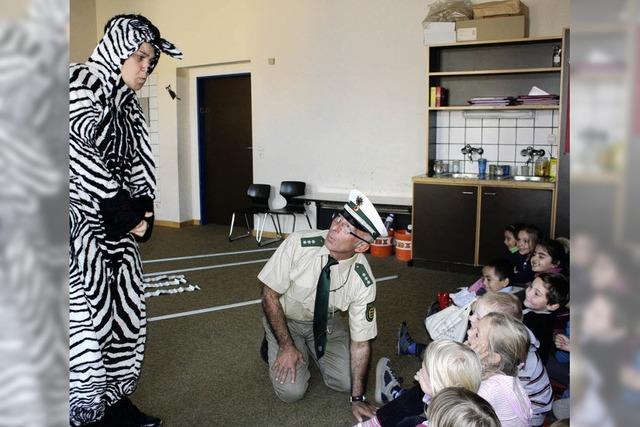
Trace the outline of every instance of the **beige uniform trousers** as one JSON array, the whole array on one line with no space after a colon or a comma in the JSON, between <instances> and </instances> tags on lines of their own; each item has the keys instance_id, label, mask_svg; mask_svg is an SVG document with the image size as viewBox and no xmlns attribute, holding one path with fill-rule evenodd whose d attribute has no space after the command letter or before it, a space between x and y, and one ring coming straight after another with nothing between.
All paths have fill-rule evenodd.
<instances>
[{"instance_id":1,"label":"beige uniform trousers","mask_svg":"<svg viewBox=\"0 0 640 427\"><path fill-rule=\"evenodd\" d=\"M267 320L263 316L263 324L266 334L268 345L269 374L276 395L284 402L292 403L302 399L307 389L309 380L311 376L309 372L309 355L319 367L325 384L331 389L342 392L351 392L350 355L350 340L349 333L342 320L337 317L328 319L328 330L332 332L328 334L325 355L318 361L316 357L314 348L313 321L304 322L287 319L287 323L289 331L296 347L302 354L304 362L297 365L295 383L290 383L292 378L288 377L284 384L276 382L272 367L279 353L279 346L275 337L272 332Z\"/></svg>"}]
</instances>

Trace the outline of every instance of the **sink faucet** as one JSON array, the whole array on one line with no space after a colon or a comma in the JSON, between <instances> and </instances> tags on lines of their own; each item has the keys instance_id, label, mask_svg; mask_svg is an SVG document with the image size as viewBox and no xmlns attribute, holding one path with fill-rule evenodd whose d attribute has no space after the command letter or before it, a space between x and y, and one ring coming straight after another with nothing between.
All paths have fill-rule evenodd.
<instances>
[{"instance_id":1,"label":"sink faucet","mask_svg":"<svg viewBox=\"0 0 640 427\"><path fill-rule=\"evenodd\" d=\"M531 146L529 146L522 150L521 151L521 156L525 157L529 157L526 163L528 165L533 162L534 157L541 157L545 155L545 150L543 149L536 150Z\"/></svg>"},{"instance_id":2,"label":"sink faucet","mask_svg":"<svg viewBox=\"0 0 640 427\"><path fill-rule=\"evenodd\" d=\"M479 155L480 156L482 155L484 151L482 147L472 147L470 144L466 144L461 150L462 155L467 155L470 161L473 161L473 154L475 153Z\"/></svg>"}]
</instances>

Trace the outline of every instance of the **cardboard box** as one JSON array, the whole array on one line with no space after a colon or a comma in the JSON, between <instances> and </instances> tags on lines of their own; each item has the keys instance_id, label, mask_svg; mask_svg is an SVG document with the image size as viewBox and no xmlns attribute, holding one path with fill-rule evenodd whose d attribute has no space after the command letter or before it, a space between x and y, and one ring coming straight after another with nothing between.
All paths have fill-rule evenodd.
<instances>
[{"instance_id":1,"label":"cardboard box","mask_svg":"<svg viewBox=\"0 0 640 427\"><path fill-rule=\"evenodd\" d=\"M467 41L485 41L523 38L528 37L528 17L524 15L516 15L518 16L495 17L470 20L456 22L457 42Z\"/></svg>"},{"instance_id":2,"label":"cardboard box","mask_svg":"<svg viewBox=\"0 0 640 427\"><path fill-rule=\"evenodd\" d=\"M456 42L456 26L455 22L429 22L424 25L424 44L427 45L435 44L454 43Z\"/></svg>"},{"instance_id":3,"label":"cardboard box","mask_svg":"<svg viewBox=\"0 0 640 427\"><path fill-rule=\"evenodd\" d=\"M474 19L489 17L499 16L522 15L528 16L528 7L519 0L506 0L502 1L497 1L485 3L475 4L472 6Z\"/></svg>"}]
</instances>

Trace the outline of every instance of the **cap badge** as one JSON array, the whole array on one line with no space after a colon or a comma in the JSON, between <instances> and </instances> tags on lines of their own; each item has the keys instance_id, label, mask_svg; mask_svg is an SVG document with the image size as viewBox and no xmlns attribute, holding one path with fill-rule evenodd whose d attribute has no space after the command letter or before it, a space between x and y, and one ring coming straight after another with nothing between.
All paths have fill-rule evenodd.
<instances>
[{"instance_id":1,"label":"cap badge","mask_svg":"<svg viewBox=\"0 0 640 427\"><path fill-rule=\"evenodd\" d=\"M362 197L361 196L357 196L355 202L354 211L356 211L360 209L360 207L364 201Z\"/></svg>"}]
</instances>

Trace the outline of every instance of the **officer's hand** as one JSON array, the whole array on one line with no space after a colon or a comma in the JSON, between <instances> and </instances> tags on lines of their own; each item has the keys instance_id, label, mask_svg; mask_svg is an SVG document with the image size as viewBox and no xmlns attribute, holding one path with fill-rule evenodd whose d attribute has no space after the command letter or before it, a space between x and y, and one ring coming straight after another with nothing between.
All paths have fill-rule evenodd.
<instances>
[{"instance_id":1,"label":"officer's hand","mask_svg":"<svg viewBox=\"0 0 640 427\"><path fill-rule=\"evenodd\" d=\"M375 414L378 408L367 402L352 402L351 405L352 412L355 418L361 423L364 419L372 418Z\"/></svg>"},{"instance_id":2,"label":"officer's hand","mask_svg":"<svg viewBox=\"0 0 640 427\"><path fill-rule=\"evenodd\" d=\"M302 363L304 360L302 355L294 345L291 345L281 349L272 368L275 375L275 380L281 384L284 384L290 373L291 383L295 383L296 375L296 369L297 363Z\"/></svg>"}]
</instances>

